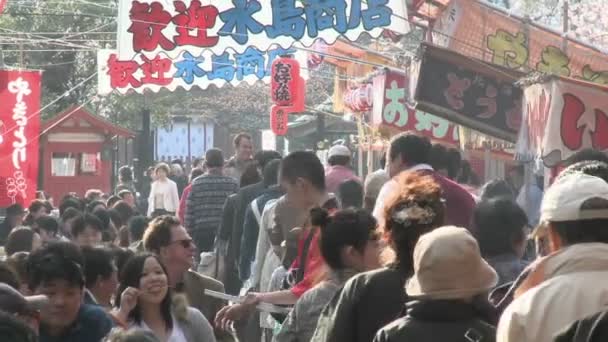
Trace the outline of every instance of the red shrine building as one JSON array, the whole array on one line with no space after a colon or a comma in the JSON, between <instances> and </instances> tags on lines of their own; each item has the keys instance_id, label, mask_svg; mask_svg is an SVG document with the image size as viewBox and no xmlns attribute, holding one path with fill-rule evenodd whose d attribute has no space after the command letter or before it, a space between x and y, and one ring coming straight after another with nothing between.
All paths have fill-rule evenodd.
<instances>
[{"instance_id":1,"label":"red shrine building","mask_svg":"<svg viewBox=\"0 0 608 342\"><path fill-rule=\"evenodd\" d=\"M89 112L85 108L72 107L42 124L40 140L40 155L39 188L49 193L57 204L64 195L72 192L82 197L86 191L92 188L99 189L107 193L111 191L113 172L114 154L117 138L133 139L136 135L133 131L117 126L102 118Z\"/></svg>"}]
</instances>

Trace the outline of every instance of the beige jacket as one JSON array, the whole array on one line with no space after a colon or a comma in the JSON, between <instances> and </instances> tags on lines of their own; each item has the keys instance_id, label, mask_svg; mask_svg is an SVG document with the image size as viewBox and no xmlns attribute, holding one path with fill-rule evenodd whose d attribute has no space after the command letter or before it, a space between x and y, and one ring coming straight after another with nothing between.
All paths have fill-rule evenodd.
<instances>
[{"instance_id":1,"label":"beige jacket","mask_svg":"<svg viewBox=\"0 0 608 342\"><path fill-rule=\"evenodd\" d=\"M556 334L575 321L602 310L608 308L608 244L598 243L585 243L571 246L540 260L522 287L530 287L526 290L518 289L515 300L507 307L500 320L497 331L497 342L553 342Z\"/></svg>"}]
</instances>

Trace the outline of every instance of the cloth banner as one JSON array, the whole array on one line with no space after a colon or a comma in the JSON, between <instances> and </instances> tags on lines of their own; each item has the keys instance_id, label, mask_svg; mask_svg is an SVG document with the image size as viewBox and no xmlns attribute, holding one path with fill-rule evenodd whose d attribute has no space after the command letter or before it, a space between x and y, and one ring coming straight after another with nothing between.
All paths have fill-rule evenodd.
<instances>
[{"instance_id":1,"label":"cloth banner","mask_svg":"<svg viewBox=\"0 0 608 342\"><path fill-rule=\"evenodd\" d=\"M6 207L16 203L26 206L34 199L37 188L39 157L38 143L40 131L40 95L41 71L14 71L0 70L0 165L0 207Z\"/></svg>"},{"instance_id":2,"label":"cloth banner","mask_svg":"<svg viewBox=\"0 0 608 342\"><path fill-rule=\"evenodd\" d=\"M608 84L608 59L604 53L592 47L573 40L568 40L565 51L562 45L564 41L561 33L532 23L525 23L522 19L476 0L453 0L435 23L433 38L434 43L461 54L512 69L533 70L556 75L583 79L594 83Z\"/></svg>"},{"instance_id":3,"label":"cloth banner","mask_svg":"<svg viewBox=\"0 0 608 342\"><path fill-rule=\"evenodd\" d=\"M458 127L447 120L431 114L416 110L415 109L409 94L410 80L408 75L394 71L388 71L373 78L373 94L372 123L375 125L383 125L395 128L400 131L412 131L417 132L431 139L442 141L451 144L458 144Z\"/></svg>"},{"instance_id":4,"label":"cloth banner","mask_svg":"<svg viewBox=\"0 0 608 342\"><path fill-rule=\"evenodd\" d=\"M153 58L149 58L144 55L139 55L131 60L119 60L116 50L98 50L98 94L103 95L109 94L114 90L122 94L132 91L139 93L146 91L157 92L164 88L173 91L180 87L189 91L194 85L204 90L211 85L219 87L229 84L235 86L244 81L251 85L260 80L269 83L272 63L280 55L291 54L302 65L306 65L307 59L307 53L300 50L276 48L264 52L251 47L242 53L226 52L218 56L207 50L197 57L187 51L174 58L170 58L165 53L161 53ZM308 69L301 69L301 76L308 80Z\"/></svg>"},{"instance_id":5,"label":"cloth banner","mask_svg":"<svg viewBox=\"0 0 608 342\"><path fill-rule=\"evenodd\" d=\"M309 47L317 40L322 39L328 44L332 44L341 36L354 42L363 31L376 38L386 29L406 34L409 30L406 6L404 0L308 0L304 1L290 0L183 0L179 1L161 0L120 0L118 11L118 55L120 60L130 60L141 53L152 59L162 52L175 59L185 51L198 58L204 50L209 50L218 56L229 49L241 54L251 46L261 51L266 51L273 47L290 48L296 41Z\"/></svg>"},{"instance_id":6,"label":"cloth banner","mask_svg":"<svg viewBox=\"0 0 608 342\"><path fill-rule=\"evenodd\" d=\"M542 84L534 84L527 87L524 92L525 100L524 115L517 145L517 158L523 160L541 157L546 167L553 167L565 160L581 149L590 148L601 150L608 150L608 103L606 99L608 95L608 87L600 86L575 80L557 78Z\"/></svg>"}]
</instances>

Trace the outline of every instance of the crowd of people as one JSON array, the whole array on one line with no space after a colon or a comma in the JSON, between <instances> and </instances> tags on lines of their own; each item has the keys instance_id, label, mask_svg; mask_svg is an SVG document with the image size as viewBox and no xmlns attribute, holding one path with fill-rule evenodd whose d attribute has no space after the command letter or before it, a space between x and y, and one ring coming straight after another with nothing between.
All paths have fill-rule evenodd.
<instances>
[{"instance_id":1,"label":"crowd of people","mask_svg":"<svg viewBox=\"0 0 608 342\"><path fill-rule=\"evenodd\" d=\"M209 342L220 341L263 342L386 342L406 341L593 342L608 339L608 155L587 149L565 162L564 168L544 191L542 178L525 177L524 167L511 168L505 180L492 180L483 186L457 150L431 144L427 139L411 134L395 135L379 169L362 179L351 169L352 153L345 145L332 146L327 155L326 167L314 152L297 151L284 156L275 151L254 151L252 137L241 133L234 139L235 155L227 161L220 149L209 149L185 178L183 165L160 163L148 172L150 183L137 186L130 167L120 168L118 184L111 195L92 189L81 197L69 193L55 206L44 192L25 209L17 203L8 208L0 229L0 240L4 253L0 266L0 340L13 341Z\"/></svg>"}]
</instances>

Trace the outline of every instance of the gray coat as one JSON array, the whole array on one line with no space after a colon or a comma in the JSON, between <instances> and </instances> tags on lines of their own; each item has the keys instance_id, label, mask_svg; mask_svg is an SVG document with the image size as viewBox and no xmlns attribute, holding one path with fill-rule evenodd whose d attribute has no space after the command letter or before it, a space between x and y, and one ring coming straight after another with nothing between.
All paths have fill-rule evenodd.
<instances>
[{"instance_id":1,"label":"gray coat","mask_svg":"<svg viewBox=\"0 0 608 342\"><path fill-rule=\"evenodd\" d=\"M187 319L178 321L188 342L216 342L214 331L211 325L200 311L192 307L188 307Z\"/></svg>"}]
</instances>

